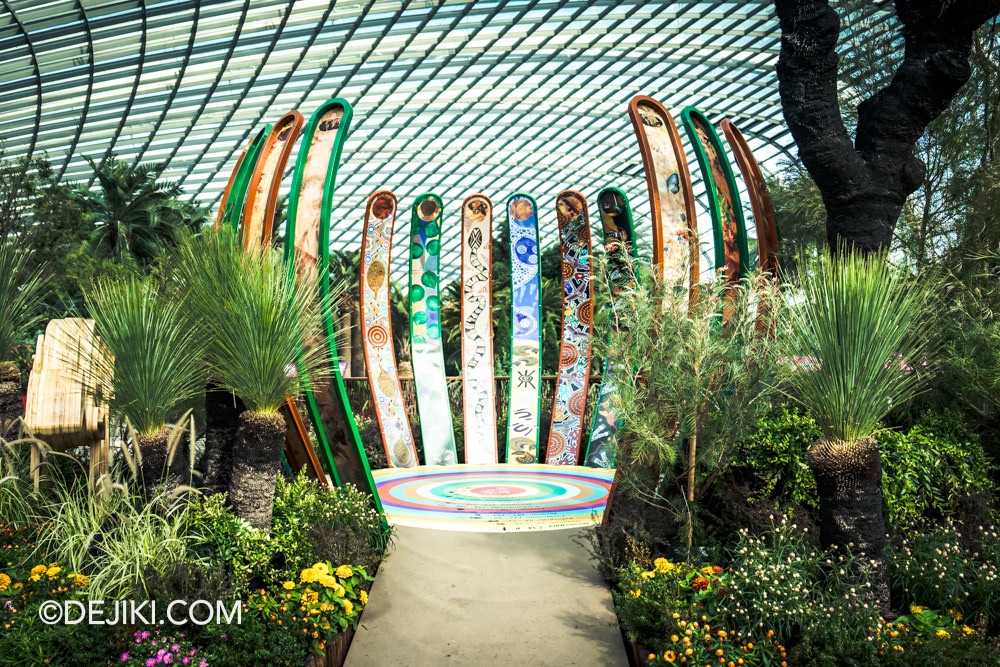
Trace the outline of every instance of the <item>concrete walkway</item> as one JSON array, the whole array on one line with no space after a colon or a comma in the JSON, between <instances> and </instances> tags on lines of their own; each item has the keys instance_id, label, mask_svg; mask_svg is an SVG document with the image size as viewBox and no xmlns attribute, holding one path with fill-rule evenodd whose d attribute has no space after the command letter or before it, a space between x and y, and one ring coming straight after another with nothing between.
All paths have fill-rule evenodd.
<instances>
[{"instance_id":1,"label":"concrete walkway","mask_svg":"<svg viewBox=\"0 0 1000 667\"><path fill-rule=\"evenodd\" d=\"M628 665L610 594L591 563L588 552L573 540L581 533L578 529L534 532L482 533L442 531L398 526L395 550L381 566L347 660L346 667L435 667L439 665L543 667L553 666L624 667Z\"/></svg>"}]
</instances>

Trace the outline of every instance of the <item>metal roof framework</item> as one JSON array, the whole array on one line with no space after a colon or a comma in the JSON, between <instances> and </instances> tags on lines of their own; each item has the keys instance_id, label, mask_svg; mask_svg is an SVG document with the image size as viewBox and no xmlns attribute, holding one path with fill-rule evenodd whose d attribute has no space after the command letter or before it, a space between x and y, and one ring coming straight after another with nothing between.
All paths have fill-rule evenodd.
<instances>
[{"instance_id":1,"label":"metal roof framework","mask_svg":"<svg viewBox=\"0 0 1000 667\"><path fill-rule=\"evenodd\" d=\"M215 207L241 149L261 125L296 107L307 116L329 97L343 97L355 106L354 122L345 148L332 215L331 248L351 251L359 246L366 199L374 190L388 186L401 200L396 242L404 240L411 206L418 193L436 192L445 202L442 269L445 279L458 277L459 202L474 191L489 195L500 217L507 197L517 191L533 195L539 203L543 244L556 241L554 202L561 189L574 188L593 200L600 188L616 184L630 195L641 239L650 239L649 207L639 154L625 107L639 93L657 98L674 112L694 104L714 122L728 116L738 124L769 171L793 154L793 143L783 123L774 68L781 38L770 0L740 2L567 0L0 0L0 135L8 155L47 155L63 180L94 183L86 157L99 161L115 153L124 160L166 162L164 177L180 181L188 196L205 206ZM710 242L710 225L695 159L688 146L704 241ZM403 276L406 252L396 252L393 274ZM888 26L888 14L873 5L868 11Z\"/></svg>"}]
</instances>

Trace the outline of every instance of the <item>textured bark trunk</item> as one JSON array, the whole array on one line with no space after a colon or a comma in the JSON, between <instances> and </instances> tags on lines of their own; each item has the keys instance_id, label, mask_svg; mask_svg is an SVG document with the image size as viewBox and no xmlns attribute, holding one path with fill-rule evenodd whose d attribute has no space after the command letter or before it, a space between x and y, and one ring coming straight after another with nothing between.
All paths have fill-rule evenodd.
<instances>
[{"instance_id":1,"label":"textured bark trunk","mask_svg":"<svg viewBox=\"0 0 1000 667\"><path fill-rule=\"evenodd\" d=\"M235 514L260 530L271 531L272 507L276 480L280 467L280 456L285 438L285 422L279 413L259 414L246 411L239 416L239 424L233 449L233 467L229 490L229 500Z\"/></svg>"},{"instance_id":2,"label":"textured bark trunk","mask_svg":"<svg viewBox=\"0 0 1000 667\"><path fill-rule=\"evenodd\" d=\"M135 445L141 456L141 461L138 468L140 477L139 481L147 498L153 495L156 489L166 478L168 473L167 466L167 444L169 437L169 432L164 428L154 434L146 435L138 435Z\"/></svg>"},{"instance_id":3,"label":"textured bark trunk","mask_svg":"<svg viewBox=\"0 0 1000 667\"><path fill-rule=\"evenodd\" d=\"M21 388L21 374L16 365L8 362L0 362L0 437L6 437L14 421L23 416L23 406Z\"/></svg>"},{"instance_id":4,"label":"textured bark trunk","mask_svg":"<svg viewBox=\"0 0 1000 667\"><path fill-rule=\"evenodd\" d=\"M820 536L823 544L849 550L865 564L872 587L871 593L884 615L890 611L889 571L884 552L886 541L886 527L883 514L882 481L882 467L877 444L873 437L849 442L823 439L812 445L807 454L808 463L816 479L820 505Z\"/></svg>"},{"instance_id":5,"label":"textured bark trunk","mask_svg":"<svg viewBox=\"0 0 1000 667\"><path fill-rule=\"evenodd\" d=\"M245 409L241 401L230 392L210 384L206 391L206 422L205 451L199 466L202 473L202 486L215 493L225 493L229 487L232 464L232 449L238 425L239 416Z\"/></svg>"}]
</instances>

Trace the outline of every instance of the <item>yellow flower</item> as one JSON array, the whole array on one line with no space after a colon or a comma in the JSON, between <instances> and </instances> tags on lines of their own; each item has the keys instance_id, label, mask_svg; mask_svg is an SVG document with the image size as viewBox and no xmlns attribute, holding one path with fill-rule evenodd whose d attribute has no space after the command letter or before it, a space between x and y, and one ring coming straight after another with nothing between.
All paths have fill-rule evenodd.
<instances>
[{"instance_id":1,"label":"yellow flower","mask_svg":"<svg viewBox=\"0 0 1000 667\"><path fill-rule=\"evenodd\" d=\"M351 577L354 573L351 567L347 565L341 565L336 569L335 573L337 577L343 579Z\"/></svg>"},{"instance_id":2,"label":"yellow flower","mask_svg":"<svg viewBox=\"0 0 1000 667\"><path fill-rule=\"evenodd\" d=\"M10 585L12 580L11 580L10 576L4 573L0 573L0 591L7 590Z\"/></svg>"},{"instance_id":3,"label":"yellow flower","mask_svg":"<svg viewBox=\"0 0 1000 667\"><path fill-rule=\"evenodd\" d=\"M629 596L634 599L640 598L641 594L641 590L630 590L629 592Z\"/></svg>"},{"instance_id":4,"label":"yellow flower","mask_svg":"<svg viewBox=\"0 0 1000 667\"><path fill-rule=\"evenodd\" d=\"M321 574L321 575L329 574L329 568L326 563L318 562L312 566L312 569Z\"/></svg>"},{"instance_id":5,"label":"yellow flower","mask_svg":"<svg viewBox=\"0 0 1000 667\"><path fill-rule=\"evenodd\" d=\"M285 590L290 590L294 588L295 586L294 582L290 581L285 581L282 585Z\"/></svg>"},{"instance_id":6,"label":"yellow flower","mask_svg":"<svg viewBox=\"0 0 1000 667\"><path fill-rule=\"evenodd\" d=\"M967 625L963 625L962 630L965 635L970 635L974 633L975 632L972 628Z\"/></svg>"},{"instance_id":7,"label":"yellow flower","mask_svg":"<svg viewBox=\"0 0 1000 667\"><path fill-rule=\"evenodd\" d=\"M349 600L345 599L342 603L346 614L349 616L353 613L353 603Z\"/></svg>"},{"instance_id":8,"label":"yellow flower","mask_svg":"<svg viewBox=\"0 0 1000 667\"><path fill-rule=\"evenodd\" d=\"M701 569L702 573L708 576L714 575L714 571L712 566L706 566Z\"/></svg>"},{"instance_id":9,"label":"yellow flower","mask_svg":"<svg viewBox=\"0 0 1000 667\"><path fill-rule=\"evenodd\" d=\"M49 567L46 571L47 576L51 578L59 574L62 570L62 568L55 565Z\"/></svg>"},{"instance_id":10,"label":"yellow flower","mask_svg":"<svg viewBox=\"0 0 1000 667\"><path fill-rule=\"evenodd\" d=\"M674 634L675 635L671 635L671 642L675 643L679 641L679 639L678 635Z\"/></svg>"},{"instance_id":11,"label":"yellow flower","mask_svg":"<svg viewBox=\"0 0 1000 667\"><path fill-rule=\"evenodd\" d=\"M667 573L674 569L675 565L666 559L664 558L658 558L654 560L654 564L657 570L662 573Z\"/></svg>"},{"instance_id":12,"label":"yellow flower","mask_svg":"<svg viewBox=\"0 0 1000 667\"><path fill-rule=\"evenodd\" d=\"M922 613L926 608L922 606L915 605L911 605L910 610L912 613L917 614Z\"/></svg>"},{"instance_id":13,"label":"yellow flower","mask_svg":"<svg viewBox=\"0 0 1000 667\"><path fill-rule=\"evenodd\" d=\"M318 601L318 593L309 588L306 588L302 595L302 603L311 605Z\"/></svg>"},{"instance_id":14,"label":"yellow flower","mask_svg":"<svg viewBox=\"0 0 1000 667\"><path fill-rule=\"evenodd\" d=\"M949 633L943 629L938 629L935 635L939 638L946 639L950 639L951 637L950 633Z\"/></svg>"},{"instance_id":15,"label":"yellow flower","mask_svg":"<svg viewBox=\"0 0 1000 667\"><path fill-rule=\"evenodd\" d=\"M667 650L664 654L664 660L669 663L674 663L676 659L676 654L671 650Z\"/></svg>"},{"instance_id":16,"label":"yellow flower","mask_svg":"<svg viewBox=\"0 0 1000 667\"><path fill-rule=\"evenodd\" d=\"M317 649L321 651L325 650L325 646L326 642L324 641L319 641L317 645Z\"/></svg>"},{"instance_id":17,"label":"yellow flower","mask_svg":"<svg viewBox=\"0 0 1000 667\"><path fill-rule=\"evenodd\" d=\"M320 577L320 574L312 568L309 568L302 571L300 575L300 581L304 583L309 583L318 581Z\"/></svg>"},{"instance_id":18,"label":"yellow flower","mask_svg":"<svg viewBox=\"0 0 1000 667\"><path fill-rule=\"evenodd\" d=\"M87 576L77 573L75 576L74 585L75 585L81 588L85 588L89 586L91 580Z\"/></svg>"},{"instance_id":19,"label":"yellow flower","mask_svg":"<svg viewBox=\"0 0 1000 667\"><path fill-rule=\"evenodd\" d=\"M650 653L648 656L648 660L652 661L653 660L656 658L655 654Z\"/></svg>"},{"instance_id":20,"label":"yellow flower","mask_svg":"<svg viewBox=\"0 0 1000 667\"><path fill-rule=\"evenodd\" d=\"M39 575L45 572L48 568L44 565L37 565L31 569L30 574L33 575Z\"/></svg>"},{"instance_id":21,"label":"yellow flower","mask_svg":"<svg viewBox=\"0 0 1000 667\"><path fill-rule=\"evenodd\" d=\"M40 580L40 575L38 574L34 574L29 577L31 581L35 581L36 582Z\"/></svg>"},{"instance_id":22,"label":"yellow flower","mask_svg":"<svg viewBox=\"0 0 1000 667\"><path fill-rule=\"evenodd\" d=\"M642 572L641 577L645 580L647 580L655 578L655 570L653 571Z\"/></svg>"},{"instance_id":23,"label":"yellow flower","mask_svg":"<svg viewBox=\"0 0 1000 667\"><path fill-rule=\"evenodd\" d=\"M368 602L368 595L367 591L363 590L361 590L359 596L362 605L366 605Z\"/></svg>"}]
</instances>

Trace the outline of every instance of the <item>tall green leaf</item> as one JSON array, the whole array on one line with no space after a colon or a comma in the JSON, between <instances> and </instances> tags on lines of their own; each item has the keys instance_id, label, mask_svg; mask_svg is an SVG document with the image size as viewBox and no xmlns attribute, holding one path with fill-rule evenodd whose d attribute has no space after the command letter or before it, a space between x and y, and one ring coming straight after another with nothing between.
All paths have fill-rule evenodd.
<instances>
[{"instance_id":1,"label":"tall green leaf","mask_svg":"<svg viewBox=\"0 0 1000 667\"><path fill-rule=\"evenodd\" d=\"M824 256L810 261L800 260L800 264L809 268L801 273L803 301L788 310L790 329L786 351L796 364L796 371L788 377L791 394L811 413L826 438L851 441L871 436L893 407L907 401L917 393L929 350L930 335L924 328L932 312L932 287L888 265L883 257L865 257L852 251L843 251L835 258Z\"/></svg>"},{"instance_id":2,"label":"tall green leaf","mask_svg":"<svg viewBox=\"0 0 1000 667\"><path fill-rule=\"evenodd\" d=\"M30 270L30 255L11 243L0 244L0 361L6 359L13 347L19 344L42 319L41 307L50 287L50 279L43 274L41 269Z\"/></svg>"}]
</instances>

